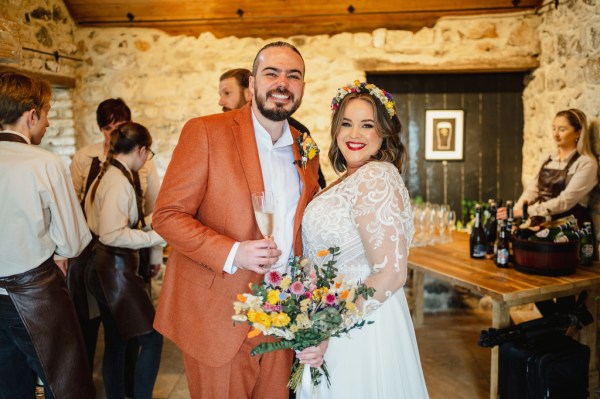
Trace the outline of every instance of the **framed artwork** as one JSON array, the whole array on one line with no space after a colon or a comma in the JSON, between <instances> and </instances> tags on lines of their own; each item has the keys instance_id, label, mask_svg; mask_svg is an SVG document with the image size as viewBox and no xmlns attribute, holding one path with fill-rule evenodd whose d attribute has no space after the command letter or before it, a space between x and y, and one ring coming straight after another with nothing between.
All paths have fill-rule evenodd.
<instances>
[{"instance_id":1,"label":"framed artwork","mask_svg":"<svg viewBox=\"0 0 600 399\"><path fill-rule=\"evenodd\" d=\"M464 125L464 110L426 110L425 150L425 156L426 160L463 160Z\"/></svg>"}]
</instances>

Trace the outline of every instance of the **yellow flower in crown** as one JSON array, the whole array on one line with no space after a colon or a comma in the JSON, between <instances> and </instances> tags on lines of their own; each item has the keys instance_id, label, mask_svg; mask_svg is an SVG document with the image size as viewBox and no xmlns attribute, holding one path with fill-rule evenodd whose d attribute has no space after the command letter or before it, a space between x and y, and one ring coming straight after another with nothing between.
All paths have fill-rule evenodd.
<instances>
[{"instance_id":1,"label":"yellow flower in crown","mask_svg":"<svg viewBox=\"0 0 600 399\"><path fill-rule=\"evenodd\" d=\"M299 164L304 170L308 161L313 159L319 154L320 150L312 138L306 132L296 138L296 141L299 147L301 159L293 161L297 164Z\"/></svg>"}]
</instances>

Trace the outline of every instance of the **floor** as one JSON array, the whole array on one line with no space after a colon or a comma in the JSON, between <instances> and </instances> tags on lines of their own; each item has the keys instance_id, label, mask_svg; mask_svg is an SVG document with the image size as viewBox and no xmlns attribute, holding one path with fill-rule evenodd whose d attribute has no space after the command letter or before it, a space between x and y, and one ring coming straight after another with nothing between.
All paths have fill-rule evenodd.
<instances>
[{"instance_id":1,"label":"floor","mask_svg":"<svg viewBox=\"0 0 600 399\"><path fill-rule=\"evenodd\" d=\"M434 314L426 314L424 325L416 330L423 368L431 399L446 399L450 397L454 399L476 399L489 397L490 349L480 348L477 344L480 331L491 326L491 312L477 305ZM161 365L153 396L156 399L190 399L181 354L172 342L165 340ZM99 399L105 399L100 372L102 344L100 339L96 360L94 377Z\"/></svg>"}]
</instances>

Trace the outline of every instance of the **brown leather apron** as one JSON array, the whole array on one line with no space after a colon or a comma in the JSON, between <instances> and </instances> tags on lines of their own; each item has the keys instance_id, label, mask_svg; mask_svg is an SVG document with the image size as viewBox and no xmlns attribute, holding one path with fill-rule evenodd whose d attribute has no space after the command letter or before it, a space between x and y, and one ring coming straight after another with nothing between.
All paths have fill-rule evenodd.
<instances>
[{"instance_id":1,"label":"brown leather apron","mask_svg":"<svg viewBox=\"0 0 600 399\"><path fill-rule=\"evenodd\" d=\"M125 340L151 332L154 319L155 311L143 280L138 273L139 261L139 250L107 246L97 241L95 248L95 265L98 278L106 301L116 322L120 334Z\"/></svg>"},{"instance_id":2,"label":"brown leather apron","mask_svg":"<svg viewBox=\"0 0 600 399\"><path fill-rule=\"evenodd\" d=\"M150 298L143 278L139 275L140 259L140 251L126 248L107 246L98 241L95 246L95 268L106 301L116 322L119 332L123 339L128 339L151 332L154 319L155 311ZM141 204L141 190L137 189L132 176L122 164L113 159L111 164L120 170L132 185L136 194L136 200L138 212L138 227L144 226L144 222Z\"/></svg>"},{"instance_id":3,"label":"brown leather apron","mask_svg":"<svg viewBox=\"0 0 600 399\"><path fill-rule=\"evenodd\" d=\"M41 364L50 389L57 399L95 398L95 390L89 368L83 341L73 306L70 300L64 277L51 257L41 265L25 273L0 278L0 287L6 289L26 328Z\"/></svg>"},{"instance_id":4,"label":"brown leather apron","mask_svg":"<svg viewBox=\"0 0 600 399\"><path fill-rule=\"evenodd\" d=\"M558 197L562 191L567 187L567 175L570 168L575 161L579 158L580 154L576 152L569 161L564 169L550 169L545 167L551 160L550 156L542 166L539 173L538 182L538 197L533 203L540 203ZM574 215L577 220L579 227L583 227L584 222L591 222L591 218L588 209L577 203L573 208L565 212L551 216L555 220L570 215Z\"/></svg>"}]
</instances>

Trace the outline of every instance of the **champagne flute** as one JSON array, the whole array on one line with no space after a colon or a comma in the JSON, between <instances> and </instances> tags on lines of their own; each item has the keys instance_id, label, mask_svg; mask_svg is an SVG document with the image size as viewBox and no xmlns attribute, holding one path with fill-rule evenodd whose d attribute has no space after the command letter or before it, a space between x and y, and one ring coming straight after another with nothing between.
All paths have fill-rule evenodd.
<instances>
[{"instance_id":1,"label":"champagne flute","mask_svg":"<svg viewBox=\"0 0 600 399\"><path fill-rule=\"evenodd\" d=\"M252 194L252 202L256 220L259 228L264 238L269 239L273 239L274 217L274 200L272 192L256 192Z\"/></svg>"}]
</instances>

